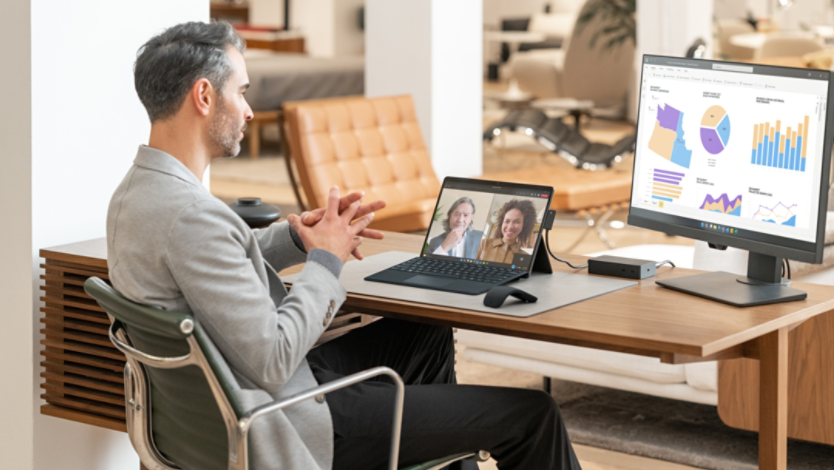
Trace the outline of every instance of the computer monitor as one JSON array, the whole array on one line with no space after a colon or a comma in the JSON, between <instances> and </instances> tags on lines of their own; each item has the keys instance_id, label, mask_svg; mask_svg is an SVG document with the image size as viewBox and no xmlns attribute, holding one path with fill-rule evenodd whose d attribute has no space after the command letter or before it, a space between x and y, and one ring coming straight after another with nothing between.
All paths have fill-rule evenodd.
<instances>
[{"instance_id":1,"label":"computer monitor","mask_svg":"<svg viewBox=\"0 0 834 470\"><path fill-rule=\"evenodd\" d=\"M726 273L712 273L656 281L666 287L738 306L746 306L805 299L806 293L792 288L782 277L782 259L791 259L814 263L822 262L832 144L832 122L829 106L833 91L830 71L645 55L642 62L634 169L628 224L705 241L715 248L734 247L750 251L746 278Z\"/></svg>"}]
</instances>

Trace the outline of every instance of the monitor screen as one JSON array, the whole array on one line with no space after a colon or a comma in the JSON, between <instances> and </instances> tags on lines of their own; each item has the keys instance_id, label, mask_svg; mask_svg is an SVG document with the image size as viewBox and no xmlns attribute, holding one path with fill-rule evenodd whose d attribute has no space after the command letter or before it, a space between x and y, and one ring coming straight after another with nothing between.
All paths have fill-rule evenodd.
<instances>
[{"instance_id":1,"label":"monitor screen","mask_svg":"<svg viewBox=\"0 0 834 470\"><path fill-rule=\"evenodd\" d=\"M529 270L541 235L541 225L550 203L552 188L546 187L453 178L445 178L422 252L423 256L525 271Z\"/></svg>"},{"instance_id":2,"label":"monitor screen","mask_svg":"<svg viewBox=\"0 0 834 470\"><path fill-rule=\"evenodd\" d=\"M830 72L823 71L652 56L646 55L643 60L630 216L674 226L696 230L669 232L751 249L745 240L806 252L815 252L820 234L820 219L824 219L821 185L828 185L824 154Z\"/></svg>"}]
</instances>

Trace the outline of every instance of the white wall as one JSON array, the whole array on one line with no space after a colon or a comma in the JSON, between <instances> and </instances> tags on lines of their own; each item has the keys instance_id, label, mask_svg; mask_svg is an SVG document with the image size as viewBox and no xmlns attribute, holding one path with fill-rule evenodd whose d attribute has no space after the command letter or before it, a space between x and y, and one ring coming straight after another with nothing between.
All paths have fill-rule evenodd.
<instances>
[{"instance_id":1,"label":"white wall","mask_svg":"<svg viewBox=\"0 0 834 470\"><path fill-rule=\"evenodd\" d=\"M5 308L0 348L4 387L0 387L2 467L24 470L136 470L139 462L125 434L40 415L39 380L39 260L37 252L40 248L104 236L106 208L109 198L131 164L139 144L147 141L149 122L133 88L132 68L137 49L151 36L166 27L187 20L208 20L208 0L121 0L117 2L106 0L24 0L5 4L0 62L15 65L0 77L0 121L4 151L3 170L0 174L0 260L0 287Z\"/></svg>"},{"instance_id":2,"label":"white wall","mask_svg":"<svg viewBox=\"0 0 834 470\"><path fill-rule=\"evenodd\" d=\"M365 0L335 0L334 21L334 54L337 56L348 56L363 55L365 51L365 35L363 31L359 29L359 15L358 10L365 4Z\"/></svg>"},{"instance_id":3,"label":"white wall","mask_svg":"<svg viewBox=\"0 0 834 470\"><path fill-rule=\"evenodd\" d=\"M698 38L702 38L707 44L706 58L712 57L712 36L713 2L698 0L639 0L637 4L637 42L638 48L637 61L642 60L642 54L657 54L682 57L690 45Z\"/></svg>"},{"instance_id":4,"label":"white wall","mask_svg":"<svg viewBox=\"0 0 834 470\"><path fill-rule=\"evenodd\" d=\"M440 178L451 175L464 177L480 175L482 171L482 0L368 0L366 11L366 95L370 97L404 94L412 95L423 135L430 152L434 168Z\"/></svg>"},{"instance_id":5,"label":"white wall","mask_svg":"<svg viewBox=\"0 0 834 470\"><path fill-rule=\"evenodd\" d=\"M300 30L305 38L305 47L309 55L320 57L332 57L335 53L335 29L334 18L335 8L334 3L339 0L302 0L292 2L291 11L291 28Z\"/></svg>"},{"instance_id":6,"label":"white wall","mask_svg":"<svg viewBox=\"0 0 834 470\"><path fill-rule=\"evenodd\" d=\"M430 125L432 113L432 0L368 0L366 8L366 59L365 88L367 97L411 94L414 100L416 112L426 144L430 147L432 129Z\"/></svg>"},{"instance_id":7,"label":"white wall","mask_svg":"<svg viewBox=\"0 0 834 470\"><path fill-rule=\"evenodd\" d=\"M31 120L30 13L29 2L20 1L3 4L4 25L0 30L0 63L15 65L4 69L5 73L0 74L0 140L3 150L0 165L0 264L0 298L2 302L2 327L0 331L0 370L3 378L0 390L0 457L4 469L31 469L33 459L33 423L32 412L34 401L33 384L32 291L31 160Z\"/></svg>"},{"instance_id":8,"label":"white wall","mask_svg":"<svg viewBox=\"0 0 834 470\"><path fill-rule=\"evenodd\" d=\"M249 24L256 26L275 26L273 27L283 26L284 20L284 0L249 0Z\"/></svg>"},{"instance_id":9,"label":"white wall","mask_svg":"<svg viewBox=\"0 0 834 470\"><path fill-rule=\"evenodd\" d=\"M357 25L357 9L364 4L366 0L295 0L290 3L291 29L301 31L305 38L305 47L309 55L319 57L329 57L349 55L361 55L364 51L364 35ZM283 26L284 22L283 0L249 0L250 8L250 23L259 26Z\"/></svg>"}]
</instances>

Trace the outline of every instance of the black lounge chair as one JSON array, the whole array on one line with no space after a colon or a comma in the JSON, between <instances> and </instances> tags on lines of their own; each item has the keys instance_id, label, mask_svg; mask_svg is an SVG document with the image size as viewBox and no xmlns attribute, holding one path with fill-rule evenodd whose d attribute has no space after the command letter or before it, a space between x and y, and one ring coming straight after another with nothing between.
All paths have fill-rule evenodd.
<instances>
[{"instance_id":1,"label":"black lounge chair","mask_svg":"<svg viewBox=\"0 0 834 470\"><path fill-rule=\"evenodd\" d=\"M541 110L533 108L511 110L504 119L486 129L483 136L485 142L489 142L506 131L525 133L553 152L565 159L578 168L589 170L605 169L622 160L624 155L634 151L636 136L632 135L623 138L613 145L609 145L590 142L575 129L563 123L560 118L550 118Z\"/></svg>"}]
</instances>

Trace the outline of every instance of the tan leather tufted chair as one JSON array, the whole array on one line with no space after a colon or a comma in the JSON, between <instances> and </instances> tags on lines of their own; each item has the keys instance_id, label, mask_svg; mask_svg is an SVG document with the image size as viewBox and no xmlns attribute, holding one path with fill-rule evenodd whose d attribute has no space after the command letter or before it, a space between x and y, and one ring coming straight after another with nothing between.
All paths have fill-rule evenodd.
<instances>
[{"instance_id":1,"label":"tan leather tufted chair","mask_svg":"<svg viewBox=\"0 0 834 470\"><path fill-rule=\"evenodd\" d=\"M293 184L303 189L307 208L325 207L329 188L337 184L342 191L365 191L367 200L384 199L388 206L377 213L372 227L397 232L428 229L440 185L425 146L410 95L371 99L357 97L285 103L282 130L300 180Z\"/></svg>"}]
</instances>

